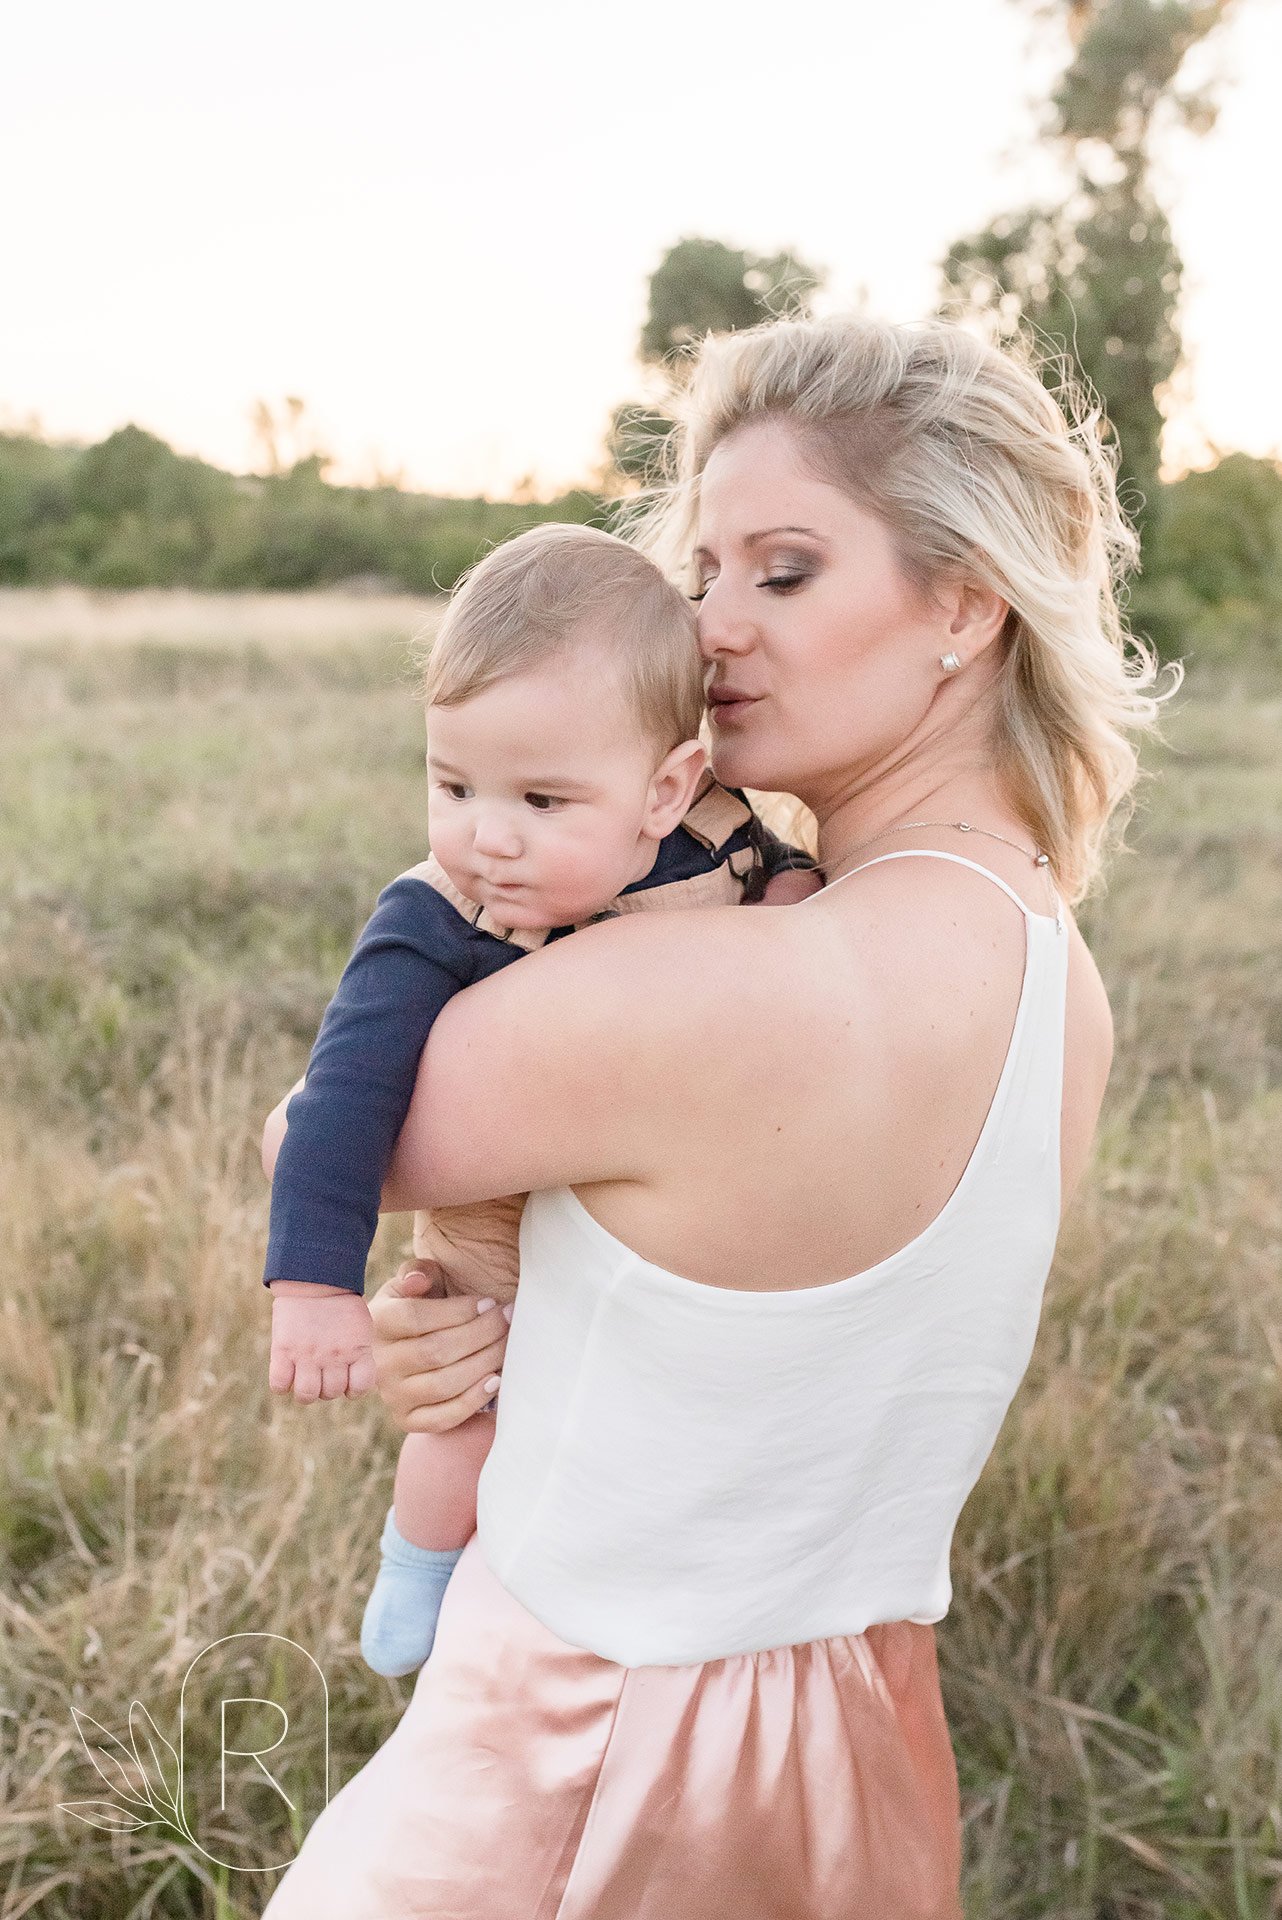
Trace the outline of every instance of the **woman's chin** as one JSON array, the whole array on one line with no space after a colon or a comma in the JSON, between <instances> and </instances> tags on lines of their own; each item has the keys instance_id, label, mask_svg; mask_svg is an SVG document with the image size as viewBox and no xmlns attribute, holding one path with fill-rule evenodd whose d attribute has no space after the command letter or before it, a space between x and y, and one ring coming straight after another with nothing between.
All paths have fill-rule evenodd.
<instances>
[{"instance_id":1,"label":"woman's chin","mask_svg":"<svg viewBox=\"0 0 1282 1920\"><path fill-rule=\"evenodd\" d=\"M710 764L714 776L722 786L763 791L782 790L777 777L777 771L759 749L754 750L748 743L727 737L718 741L714 735L710 756Z\"/></svg>"}]
</instances>

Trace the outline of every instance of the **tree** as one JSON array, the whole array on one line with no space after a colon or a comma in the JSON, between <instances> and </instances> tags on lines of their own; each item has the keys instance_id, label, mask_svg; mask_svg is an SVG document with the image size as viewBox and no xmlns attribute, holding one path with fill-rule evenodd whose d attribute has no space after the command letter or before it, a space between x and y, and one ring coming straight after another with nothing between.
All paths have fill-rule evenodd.
<instances>
[{"instance_id":1,"label":"tree","mask_svg":"<svg viewBox=\"0 0 1282 1920\"><path fill-rule=\"evenodd\" d=\"M1002 339L1032 330L1050 351L1080 368L1097 391L1118 441L1125 502L1138 520L1156 497L1164 391L1181 358L1177 316L1183 265L1151 183L1151 148L1155 127L1177 123L1201 133L1214 123L1215 107L1205 90L1181 90L1177 82L1187 53L1229 13L1232 0L1024 0L1045 19L1064 20L1074 53L1050 103L1048 133L1071 167L1075 182L1062 207L1027 207L954 244L943 266L944 294L952 309L983 318Z\"/></svg>"},{"instance_id":2,"label":"tree","mask_svg":"<svg viewBox=\"0 0 1282 1920\"><path fill-rule=\"evenodd\" d=\"M808 311L809 295L822 284L823 275L786 251L768 257L728 246L718 240L685 236L669 249L650 280L648 313L641 334L639 356L644 363L669 365L680 352L708 332L718 333L748 328L773 315Z\"/></svg>"},{"instance_id":3,"label":"tree","mask_svg":"<svg viewBox=\"0 0 1282 1920\"><path fill-rule=\"evenodd\" d=\"M604 485L645 481L655 470L673 423L664 402L680 372L681 355L706 334L747 329L768 318L808 313L811 294L823 284L824 274L787 250L766 256L703 237L685 236L667 251L650 280L648 310L638 345L638 360L659 375L653 401L626 402L613 409L607 434Z\"/></svg>"},{"instance_id":4,"label":"tree","mask_svg":"<svg viewBox=\"0 0 1282 1920\"><path fill-rule=\"evenodd\" d=\"M115 431L102 441L86 449L77 462L72 481L72 497L76 508L102 518L114 518L126 512L144 513L155 491L181 459L164 440L132 424Z\"/></svg>"}]
</instances>

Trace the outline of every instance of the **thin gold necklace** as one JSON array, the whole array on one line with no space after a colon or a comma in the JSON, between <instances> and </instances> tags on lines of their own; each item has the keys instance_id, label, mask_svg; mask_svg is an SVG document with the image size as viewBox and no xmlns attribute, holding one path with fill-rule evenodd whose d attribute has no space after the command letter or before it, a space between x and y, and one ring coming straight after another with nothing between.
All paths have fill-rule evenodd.
<instances>
[{"instance_id":1,"label":"thin gold necklace","mask_svg":"<svg viewBox=\"0 0 1282 1920\"><path fill-rule=\"evenodd\" d=\"M1036 847L1030 856L1027 849L992 830L979 827L965 821L944 822L934 821L915 821L884 829L881 833L845 850L832 861L823 864L822 869L826 876L832 869L889 834L908 830L932 828L945 828L967 833L979 833L1002 842L1032 859L1034 866L1046 869L1049 865L1049 855ZM1056 926L1062 926L1056 897ZM834 880L826 880L825 885L835 884ZM843 874L837 877L843 879L850 876Z\"/></svg>"}]
</instances>

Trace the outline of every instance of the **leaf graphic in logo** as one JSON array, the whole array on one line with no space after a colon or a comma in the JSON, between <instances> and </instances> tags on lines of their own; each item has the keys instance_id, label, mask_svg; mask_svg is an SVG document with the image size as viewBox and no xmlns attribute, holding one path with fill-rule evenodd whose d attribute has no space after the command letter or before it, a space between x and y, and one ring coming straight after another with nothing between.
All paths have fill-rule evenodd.
<instances>
[{"instance_id":1,"label":"leaf graphic in logo","mask_svg":"<svg viewBox=\"0 0 1282 1920\"><path fill-rule=\"evenodd\" d=\"M89 1715L82 1712L73 1705L71 1710L84 1747L93 1766L108 1787L133 1805L146 1810L156 1811L149 1794L147 1778L134 1754Z\"/></svg>"},{"instance_id":2,"label":"leaf graphic in logo","mask_svg":"<svg viewBox=\"0 0 1282 1920\"><path fill-rule=\"evenodd\" d=\"M134 1755L152 1806L158 1811L164 1806L171 1812L179 1827L185 1831L180 1804L181 1771L178 1755L156 1726L144 1705L135 1699L129 1709L129 1729Z\"/></svg>"},{"instance_id":3,"label":"leaf graphic in logo","mask_svg":"<svg viewBox=\"0 0 1282 1920\"><path fill-rule=\"evenodd\" d=\"M109 1832L133 1832L150 1825L159 1824L158 1820L141 1820L109 1800L87 1800L73 1803L59 1803L60 1810L66 1811L90 1826Z\"/></svg>"}]
</instances>

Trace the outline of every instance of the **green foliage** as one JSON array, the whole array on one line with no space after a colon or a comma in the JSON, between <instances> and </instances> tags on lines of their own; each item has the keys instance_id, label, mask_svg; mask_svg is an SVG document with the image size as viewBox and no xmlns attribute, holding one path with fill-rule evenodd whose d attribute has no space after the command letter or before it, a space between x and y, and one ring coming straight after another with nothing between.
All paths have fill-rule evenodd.
<instances>
[{"instance_id":1,"label":"green foliage","mask_svg":"<svg viewBox=\"0 0 1282 1920\"><path fill-rule=\"evenodd\" d=\"M1192 472L1162 490L1160 507L1145 545L1144 574L1135 587L1131 611L1133 624L1148 634L1167 657L1188 653L1193 659L1256 660L1282 666L1282 465L1238 453L1226 456L1211 470Z\"/></svg>"},{"instance_id":2,"label":"green foliage","mask_svg":"<svg viewBox=\"0 0 1282 1920\"><path fill-rule=\"evenodd\" d=\"M1126 505L1142 525L1157 489L1163 389L1180 361L1177 311L1183 264L1150 181L1149 142L1155 119L1164 108L1200 132L1213 123L1214 107L1205 91L1181 92L1176 84L1186 53L1220 22L1231 1L1193 5L1181 0L1059 0L1042 13L1065 13L1076 42L1074 56L1052 97L1049 136L1073 167L1077 184L1062 207L1027 207L954 244L943 266L944 293L949 305L986 319L1000 338L1032 332L1047 350L1083 371L1100 397L1118 442Z\"/></svg>"},{"instance_id":3,"label":"green foliage","mask_svg":"<svg viewBox=\"0 0 1282 1920\"><path fill-rule=\"evenodd\" d=\"M304 589L372 575L388 588L422 592L447 589L489 546L540 520L602 521L607 507L597 494L576 489L553 501L512 503L431 497L384 486L368 489L332 486L324 479L325 458L314 453L266 476L237 477L197 459L181 456L157 437L131 424L85 450L51 446L23 435L0 436L0 585L70 582L105 588L172 586L224 589Z\"/></svg>"},{"instance_id":4,"label":"green foliage","mask_svg":"<svg viewBox=\"0 0 1282 1920\"><path fill-rule=\"evenodd\" d=\"M825 275L787 250L766 256L703 237L685 236L669 248L650 280L648 313L637 345L640 363L660 369L661 385L678 379L682 354L708 333L723 333L750 328L771 317L807 314L811 295L823 282ZM613 409L606 442L607 474L624 487L654 480L660 467L663 444L673 424L661 397L655 402L626 402Z\"/></svg>"},{"instance_id":5,"label":"green foliage","mask_svg":"<svg viewBox=\"0 0 1282 1920\"><path fill-rule=\"evenodd\" d=\"M717 333L748 328L775 314L806 312L810 294L822 283L823 275L787 251L765 257L710 239L687 235L670 248L651 278L649 311L642 330L639 351L642 362L666 363L707 332Z\"/></svg>"},{"instance_id":6,"label":"green foliage","mask_svg":"<svg viewBox=\"0 0 1282 1920\"><path fill-rule=\"evenodd\" d=\"M1225 457L1212 470L1191 472L1167 489L1154 554L1166 572L1178 570L1189 591L1208 608L1230 600L1251 600L1282 609L1282 465L1236 452Z\"/></svg>"},{"instance_id":7,"label":"green foliage","mask_svg":"<svg viewBox=\"0 0 1282 1920\"><path fill-rule=\"evenodd\" d=\"M1219 24L1229 10L1228 0L1210 0L1210 4L1189 4L1184 0L1061 0L1050 12L1067 11L1076 42L1074 56L1052 98L1055 131L1072 140L1101 140L1120 155L1142 155L1155 113L1167 103L1187 125L1200 132L1210 129L1216 109L1206 90L1181 91L1176 84L1186 54Z\"/></svg>"},{"instance_id":8,"label":"green foliage","mask_svg":"<svg viewBox=\"0 0 1282 1920\"><path fill-rule=\"evenodd\" d=\"M958 242L948 254L944 270L947 287L971 313L986 316L1002 337L1032 330L1045 348L1049 378L1057 377L1056 358L1084 371L1098 394L1119 447L1124 501L1138 519L1156 492L1162 415L1155 394L1173 375L1181 351L1175 318L1180 286L1180 265L1166 218L1140 177L1131 174L1120 182L1100 187L1084 186L1063 209L1031 209L998 220L983 233Z\"/></svg>"}]
</instances>

